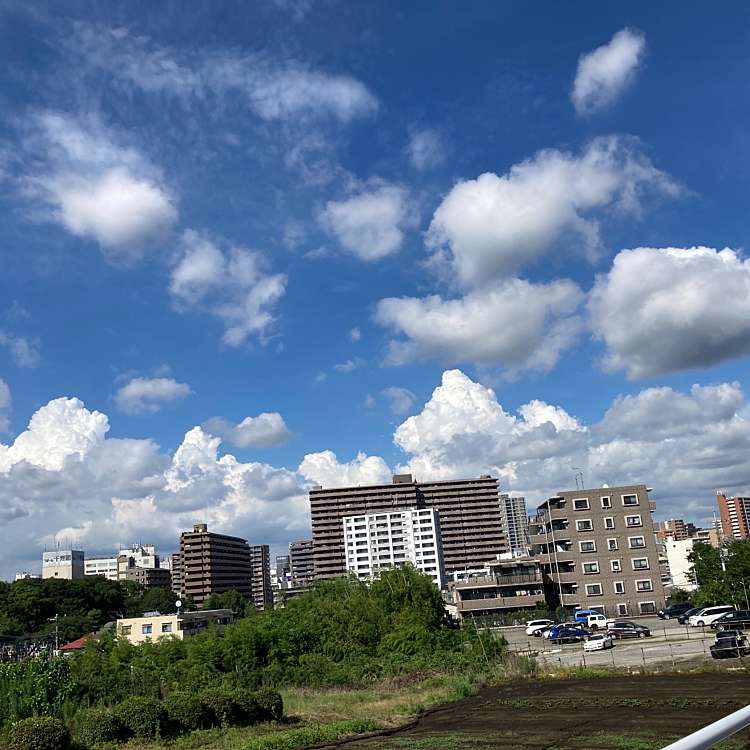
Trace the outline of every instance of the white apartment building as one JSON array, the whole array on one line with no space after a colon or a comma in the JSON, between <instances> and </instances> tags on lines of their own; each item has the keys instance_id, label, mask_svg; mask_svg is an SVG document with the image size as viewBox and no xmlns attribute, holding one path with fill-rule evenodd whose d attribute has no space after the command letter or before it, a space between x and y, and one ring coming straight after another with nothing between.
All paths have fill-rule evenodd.
<instances>
[{"instance_id":1,"label":"white apartment building","mask_svg":"<svg viewBox=\"0 0 750 750\"><path fill-rule=\"evenodd\" d=\"M162 559L157 555L154 544L134 545L129 548L121 548L115 557L92 558L85 561L84 571L86 576L103 576L109 580L126 580L128 570L135 568L145 568L149 569L162 567L171 568L171 561L166 558Z\"/></svg>"},{"instance_id":2,"label":"white apartment building","mask_svg":"<svg viewBox=\"0 0 750 750\"><path fill-rule=\"evenodd\" d=\"M445 585L445 577L439 515L435 508L423 509L413 509L346 517L342 519L345 543L346 570L356 574L361 579L371 580L377 577L381 570L400 566L408 563L429 576L441 590Z\"/></svg>"},{"instance_id":3,"label":"white apartment building","mask_svg":"<svg viewBox=\"0 0 750 750\"><path fill-rule=\"evenodd\" d=\"M688 559L688 555L692 552L693 546L696 540L692 538L676 540L672 537L667 537L664 542L666 555L670 573L672 587L691 591L695 590L697 586L693 576L691 575L692 563Z\"/></svg>"},{"instance_id":4,"label":"white apartment building","mask_svg":"<svg viewBox=\"0 0 750 750\"><path fill-rule=\"evenodd\" d=\"M118 580L118 561L116 557L111 558L94 558L86 559L84 565L84 574L87 576L102 576L110 580L114 581Z\"/></svg>"},{"instance_id":5,"label":"white apartment building","mask_svg":"<svg viewBox=\"0 0 750 750\"><path fill-rule=\"evenodd\" d=\"M502 516L509 547L512 554L517 557L524 557L529 555L530 551L529 524L528 514L525 497L519 496L512 497L507 495L500 495Z\"/></svg>"},{"instance_id":6,"label":"white apartment building","mask_svg":"<svg viewBox=\"0 0 750 750\"><path fill-rule=\"evenodd\" d=\"M70 580L84 577L84 552L80 550L56 550L43 553L42 566L42 579L57 578Z\"/></svg>"}]
</instances>

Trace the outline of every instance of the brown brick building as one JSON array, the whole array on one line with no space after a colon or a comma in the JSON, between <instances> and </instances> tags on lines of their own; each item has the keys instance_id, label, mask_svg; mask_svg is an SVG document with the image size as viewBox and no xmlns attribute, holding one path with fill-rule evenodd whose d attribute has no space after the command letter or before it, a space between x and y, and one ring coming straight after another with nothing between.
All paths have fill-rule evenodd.
<instances>
[{"instance_id":1,"label":"brown brick building","mask_svg":"<svg viewBox=\"0 0 750 750\"><path fill-rule=\"evenodd\" d=\"M313 582L314 576L313 540L310 539L290 541L289 548L290 570L292 588L299 589L309 588Z\"/></svg>"},{"instance_id":2,"label":"brown brick building","mask_svg":"<svg viewBox=\"0 0 750 750\"><path fill-rule=\"evenodd\" d=\"M720 517L722 536L726 539L745 540L750 538L750 497L728 497L721 493L717 493L717 503Z\"/></svg>"}]
</instances>

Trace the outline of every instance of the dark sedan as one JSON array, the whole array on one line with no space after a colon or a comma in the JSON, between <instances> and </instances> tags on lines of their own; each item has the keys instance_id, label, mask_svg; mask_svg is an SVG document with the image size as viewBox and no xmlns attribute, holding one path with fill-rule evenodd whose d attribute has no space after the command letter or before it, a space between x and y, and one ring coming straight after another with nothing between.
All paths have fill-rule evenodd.
<instances>
[{"instance_id":1,"label":"dark sedan","mask_svg":"<svg viewBox=\"0 0 750 750\"><path fill-rule=\"evenodd\" d=\"M616 621L608 627L607 633L613 637L618 639L631 638L645 638L651 635L650 629L645 626L629 621Z\"/></svg>"},{"instance_id":2,"label":"dark sedan","mask_svg":"<svg viewBox=\"0 0 750 750\"><path fill-rule=\"evenodd\" d=\"M740 629L750 627L750 611L738 611L728 612L716 620L711 623L710 627L715 630Z\"/></svg>"},{"instance_id":3,"label":"dark sedan","mask_svg":"<svg viewBox=\"0 0 750 750\"><path fill-rule=\"evenodd\" d=\"M737 658L750 655L750 645L746 636L742 631L733 629L717 632L715 643L710 646L711 657L715 659L724 658Z\"/></svg>"},{"instance_id":4,"label":"dark sedan","mask_svg":"<svg viewBox=\"0 0 750 750\"><path fill-rule=\"evenodd\" d=\"M697 608L693 608L689 609L685 612L677 617L678 622L681 624L687 624L688 618L693 615L697 614L703 609L699 607Z\"/></svg>"},{"instance_id":5,"label":"dark sedan","mask_svg":"<svg viewBox=\"0 0 750 750\"><path fill-rule=\"evenodd\" d=\"M660 619L666 619L677 618L693 607L693 605L689 602L682 602L664 608L657 611L657 614Z\"/></svg>"},{"instance_id":6,"label":"dark sedan","mask_svg":"<svg viewBox=\"0 0 750 750\"><path fill-rule=\"evenodd\" d=\"M587 640L592 634L591 632L579 627L562 626L550 634L549 640L556 644L569 643L575 643Z\"/></svg>"}]
</instances>

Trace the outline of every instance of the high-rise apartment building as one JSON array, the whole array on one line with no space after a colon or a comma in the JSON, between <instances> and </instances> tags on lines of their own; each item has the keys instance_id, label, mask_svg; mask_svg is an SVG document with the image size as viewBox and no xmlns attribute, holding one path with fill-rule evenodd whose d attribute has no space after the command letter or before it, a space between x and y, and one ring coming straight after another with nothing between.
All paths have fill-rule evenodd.
<instances>
[{"instance_id":1,"label":"high-rise apartment building","mask_svg":"<svg viewBox=\"0 0 750 750\"><path fill-rule=\"evenodd\" d=\"M599 610L610 616L633 616L653 613L665 603L653 522L650 514L656 509L644 484L576 490L561 492L538 507L538 515L530 523L532 552L541 563L543 571L552 582L553 595L564 606Z\"/></svg>"},{"instance_id":2,"label":"high-rise apartment building","mask_svg":"<svg viewBox=\"0 0 750 750\"><path fill-rule=\"evenodd\" d=\"M292 589L304 589L309 588L312 584L314 576L313 539L293 540L289 545L289 552Z\"/></svg>"},{"instance_id":3,"label":"high-rise apartment building","mask_svg":"<svg viewBox=\"0 0 750 750\"><path fill-rule=\"evenodd\" d=\"M273 608L273 590L271 586L270 553L269 545L265 544L250 545L251 564L252 572L251 578L252 598L256 609L261 610Z\"/></svg>"},{"instance_id":4,"label":"high-rise apartment building","mask_svg":"<svg viewBox=\"0 0 750 750\"><path fill-rule=\"evenodd\" d=\"M83 578L85 573L85 555L83 551L79 550L69 550L56 550L43 553L42 566L42 579L57 578L70 580Z\"/></svg>"},{"instance_id":5,"label":"high-rise apartment building","mask_svg":"<svg viewBox=\"0 0 750 750\"><path fill-rule=\"evenodd\" d=\"M371 580L377 577L382 570L402 566L409 563L430 577L441 590L445 583L439 516L434 508L419 510L415 509L358 516L346 516L342 522L346 546L345 551L346 569L356 574L360 579Z\"/></svg>"},{"instance_id":6,"label":"high-rise apartment building","mask_svg":"<svg viewBox=\"0 0 750 750\"><path fill-rule=\"evenodd\" d=\"M662 539L669 537L676 541L684 540L694 536L697 531L695 525L691 523L687 523L682 519L673 519L655 522L654 526L657 538Z\"/></svg>"},{"instance_id":7,"label":"high-rise apartment building","mask_svg":"<svg viewBox=\"0 0 750 750\"><path fill-rule=\"evenodd\" d=\"M529 543L529 524L527 507L525 498L521 496L511 497L507 495L500 495L504 526L510 551L515 556L528 556L530 548Z\"/></svg>"},{"instance_id":8,"label":"high-rise apartment building","mask_svg":"<svg viewBox=\"0 0 750 750\"><path fill-rule=\"evenodd\" d=\"M728 497L721 493L717 493L717 498L722 534L726 539L745 540L750 538L750 497Z\"/></svg>"},{"instance_id":9,"label":"high-rise apartment building","mask_svg":"<svg viewBox=\"0 0 750 750\"><path fill-rule=\"evenodd\" d=\"M132 581L141 585L147 588L162 588L171 589L172 583L171 571L166 568L143 568L133 566L126 571L124 580Z\"/></svg>"},{"instance_id":10,"label":"high-rise apartment building","mask_svg":"<svg viewBox=\"0 0 750 750\"><path fill-rule=\"evenodd\" d=\"M503 528L502 511L497 479L488 476L472 479L431 482L417 482L408 474L394 476L391 484L333 488L314 487L310 492L313 538L314 578L333 578L346 573L346 562L342 520L349 516L387 513L408 510L434 508L439 512L446 575L458 570L480 567L507 551L507 543Z\"/></svg>"},{"instance_id":11,"label":"high-rise apartment building","mask_svg":"<svg viewBox=\"0 0 750 750\"><path fill-rule=\"evenodd\" d=\"M291 578L290 555L277 555L275 559L275 564L271 571L271 584L273 589L288 589L291 585Z\"/></svg>"},{"instance_id":12,"label":"high-rise apartment building","mask_svg":"<svg viewBox=\"0 0 750 750\"><path fill-rule=\"evenodd\" d=\"M191 532L182 532L180 542L181 593L188 595L199 607L211 593L221 593L233 590L237 591L248 599L252 598L251 580L252 576L252 566L250 550L246 541L240 538L208 531L206 524L196 524Z\"/></svg>"},{"instance_id":13,"label":"high-rise apartment building","mask_svg":"<svg viewBox=\"0 0 750 750\"><path fill-rule=\"evenodd\" d=\"M180 552L171 554L171 588L174 593L181 596L182 590L182 569Z\"/></svg>"}]
</instances>

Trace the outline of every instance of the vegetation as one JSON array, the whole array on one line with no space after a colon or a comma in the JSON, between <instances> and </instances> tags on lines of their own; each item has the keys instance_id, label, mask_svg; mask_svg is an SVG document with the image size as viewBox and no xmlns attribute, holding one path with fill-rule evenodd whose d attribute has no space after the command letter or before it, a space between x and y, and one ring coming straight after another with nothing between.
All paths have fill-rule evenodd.
<instances>
[{"instance_id":1,"label":"vegetation","mask_svg":"<svg viewBox=\"0 0 750 750\"><path fill-rule=\"evenodd\" d=\"M695 544L689 558L693 565L693 574L699 587L691 599L696 606L709 606L715 604L732 604L741 609L750 609L750 542L737 540L726 542L721 549L702 543Z\"/></svg>"},{"instance_id":2,"label":"vegetation","mask_svg":"<svg viewBox=\"0 0 750 750\"><path fill-rule=\"evenodd\" d=\"M31 717L14 723L7 728L4 740L5 746L10 750L68 750L71 743L70 734L65 724L60 720L49 717Z\"/></svg>"}]
</instances>

